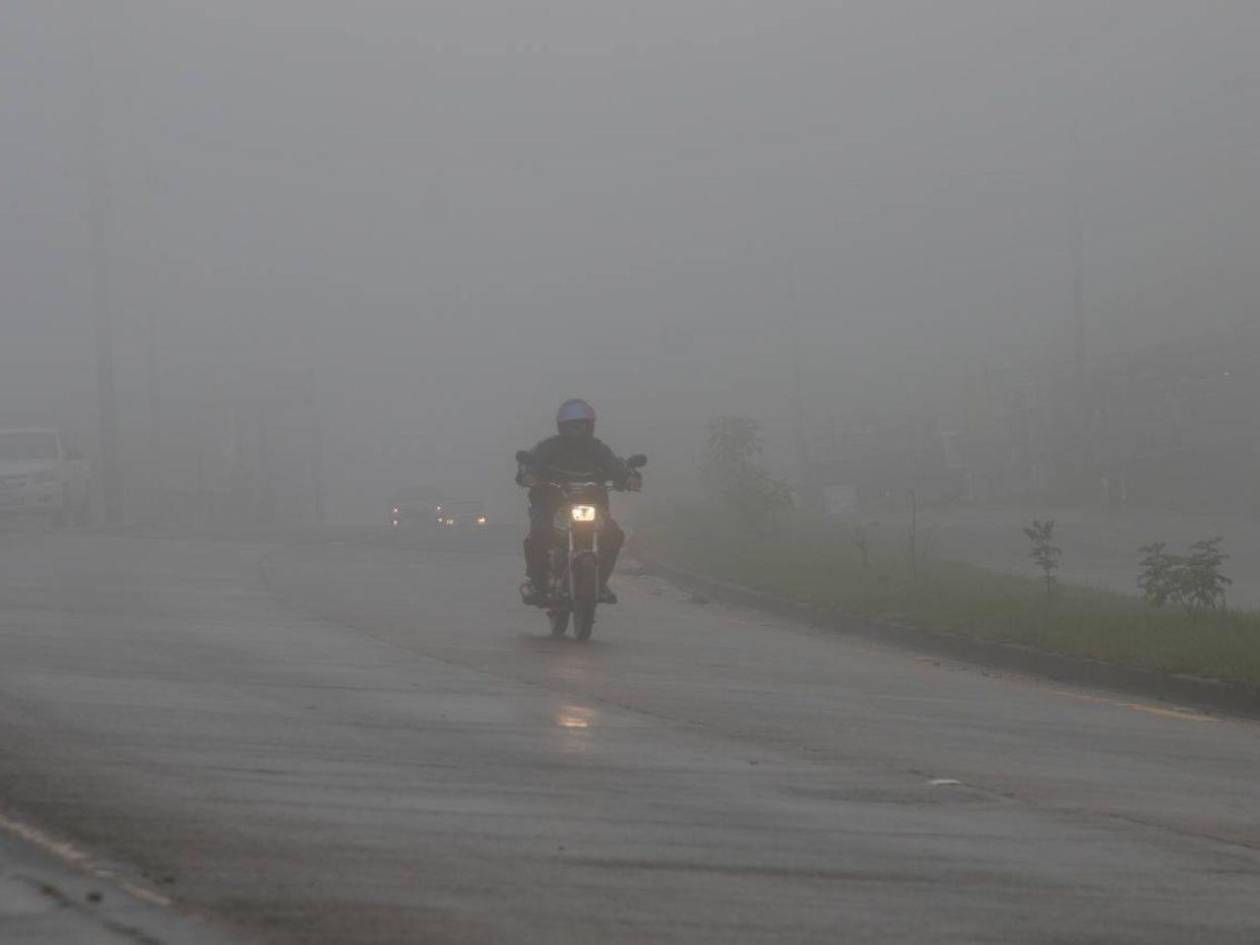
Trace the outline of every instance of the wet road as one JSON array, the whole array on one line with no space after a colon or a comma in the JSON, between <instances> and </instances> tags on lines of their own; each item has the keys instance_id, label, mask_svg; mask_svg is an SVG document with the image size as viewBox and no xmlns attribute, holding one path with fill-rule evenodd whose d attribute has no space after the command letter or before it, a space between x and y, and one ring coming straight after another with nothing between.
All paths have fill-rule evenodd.
<instances>
[{"instance_id":1,"label":"wet road","mask_svg":"<svg viewBox=\"0 0 1260 945\"><path fill-rule=\"evenodd\" d=\"M262 544L88 536L6 536L0 558L0 801L7 816L69 840L134 888L160 893L236 941L355 943L1135 943L1235 943L1260 941L1260 726L990 674L716 605L702 605L652 578L625 578L591 645L546 640L541 619L515 602L519 566L509 542L426 549L355 543Z\"/></svg>"}]
</instances>

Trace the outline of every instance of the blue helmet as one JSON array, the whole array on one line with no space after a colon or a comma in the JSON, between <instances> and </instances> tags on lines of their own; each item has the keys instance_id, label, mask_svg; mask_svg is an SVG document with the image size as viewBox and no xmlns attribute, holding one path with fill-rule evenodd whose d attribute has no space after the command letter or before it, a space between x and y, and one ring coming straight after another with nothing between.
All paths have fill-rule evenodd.
<instances>
[{"instance_id":1,"label":"blue helmet","mask_svg":"<svg viewBox=\"0 0 1260 945\"><path fill-rule=\"evenodd\" d=\"M558 428L562 428L565 424L578 422L588 424L592 432L596 421L596 412L586 401L579 399L571 399L564 402L557 411L556 420Z\"/></svg>"}]
</instances>

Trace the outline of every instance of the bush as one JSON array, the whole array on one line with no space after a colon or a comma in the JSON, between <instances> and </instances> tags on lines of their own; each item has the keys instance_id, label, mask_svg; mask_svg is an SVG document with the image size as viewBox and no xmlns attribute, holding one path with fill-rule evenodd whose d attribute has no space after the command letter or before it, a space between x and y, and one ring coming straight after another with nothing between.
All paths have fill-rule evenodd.
<instances>
[{"instance_id":1,"label":"bush","mask_svg":"<svg viewBox=\"0 0 1260 945\"><path fill-rule=\"evenodd\" d=\"M1221 567L1228 557L1220 549L1221 537L1197 541L1191 545L1187 555L1176 555L1166 552L1166 543L1156 542L1138 549L1145 555L1140 563L1141 569L1138 585L1148 603L1158 608L1173 603L1183 607L1189 613L1205 610L1224 609L1227 590L1232 581L1221 573Z\"/></svg>"}]
</instances>

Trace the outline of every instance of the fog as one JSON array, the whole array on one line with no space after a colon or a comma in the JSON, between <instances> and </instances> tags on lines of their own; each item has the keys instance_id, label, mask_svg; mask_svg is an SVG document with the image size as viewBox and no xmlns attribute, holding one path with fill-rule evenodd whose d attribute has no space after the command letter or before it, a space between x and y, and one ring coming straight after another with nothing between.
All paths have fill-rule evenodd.
<instances>
[{"instance_id":1,"label":"fog","mask_svg":"<svg viewBox=\"0 0 1260 945\"><path fill-rule=\"evenodd\" d=\"M1063 364L1074 356L1074 286L1081 280L1089 363L1166 343L1194 345L1256 323L1260 256L1260 7L1248 2L859 2L644 0L638 4L277 0L59 2L8 0L0 11L0 286L0 425L58 424L93 442L97 411L93 332L99 313L90 215L101 214L125 465L169 482L230 448L231 426L269 411L268 430L316 438L329 518L379 521L385 497L401 484L448 483L511 505L512 452L545 436L561 399L585 396L601 411L601 435L620 452L646 451L661 490L688 488L706 419L741 412L762 421L774 465L788 471L797 387L809 430L861 409L923 413L941 393L998 364Z\"/></svg>"}]
</instances>

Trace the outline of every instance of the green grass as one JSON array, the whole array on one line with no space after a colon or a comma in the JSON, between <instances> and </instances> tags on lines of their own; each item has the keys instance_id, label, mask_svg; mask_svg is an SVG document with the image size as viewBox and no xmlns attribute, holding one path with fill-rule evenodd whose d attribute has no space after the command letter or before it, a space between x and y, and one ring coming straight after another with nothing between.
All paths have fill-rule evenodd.
<instances>
[{"instance_id":1,"label":"green grass","mask_svg":"<svg viewBox=\"0 0 1260 945\"><path fill-rule=\"evenodd\" d=\"M1260 684L1260 613L1237 611L1191 615L1179 609L1154 609L1136 596L1063 585L1049 604L1044 583L1036 579L1000 574L957 561L927 560L912 574L905 555L873 550L869 567L864 567L849 528L839 525L792 536L741 541L703 511L675 509L669 519L637 530L634 543L648 556L683 569L770 592L825 609L981 639L1025 644L1051 651L1166 672Z\"/></svg>"}]
</instances>

